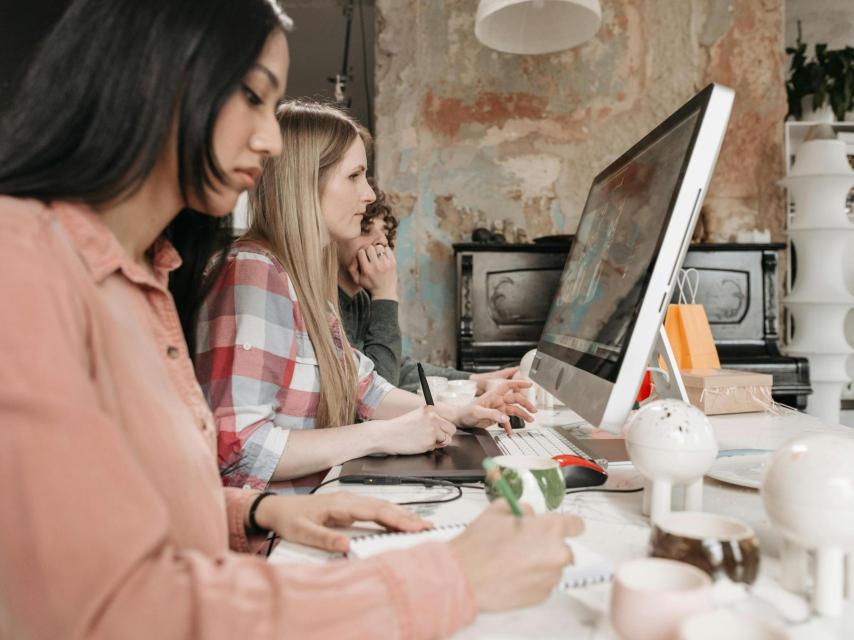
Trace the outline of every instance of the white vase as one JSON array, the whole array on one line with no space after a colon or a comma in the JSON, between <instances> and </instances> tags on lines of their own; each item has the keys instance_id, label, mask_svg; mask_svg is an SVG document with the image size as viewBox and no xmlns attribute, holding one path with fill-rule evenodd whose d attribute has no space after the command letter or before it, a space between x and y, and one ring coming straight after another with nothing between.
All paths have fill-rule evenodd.
<instances>
[{"instance_id":1,"label":"white vase","mask_svg":"<svg viewBox=\"0 0 854 640\"><path fill-rule=\"evenodd\" d=\"M801 98L801 116L800 121L805 122L831 123L835 121L835 115L829 103L829 101L817 110L813 110L813 95L811 94Z\"/></svg>"}]
</instances>

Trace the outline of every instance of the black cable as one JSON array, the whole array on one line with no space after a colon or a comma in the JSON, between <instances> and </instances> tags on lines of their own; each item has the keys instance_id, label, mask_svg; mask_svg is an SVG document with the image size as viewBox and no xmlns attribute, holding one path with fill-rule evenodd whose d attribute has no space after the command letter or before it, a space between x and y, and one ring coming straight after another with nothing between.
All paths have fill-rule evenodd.
<instances>
[{"instance_id":1,"label":"black cable","mask_svg":"<svg viewBox=\"0 0 854 640\"><path fill-rule=\"evenodd\" d=\"M353 7L353 0L349 0L344 9L344 14L346 19L345 36L345 40L342 64L341 73L345 78L348 76L349 58L349 48L351 35L351 31Z\"/></svg>"},{"instance_id":2,"label":"black cable","mask_svg":"<svg viewBox=\"0 0 854 640\"><path fill-rule=\"evenodd\" d=\"M435 478L408 476L384 476L381 477L386 480L391 480L394 482L387 482L377 483L369 481L365 483L376 486L402 484L408 484L421 485L427 488L431 488L435 486L449 486L459 488L482 489L483 485L462 484L449 480ZM322 487L335 482L339 482L341 478L337 477L326 481L322 482L311 489L308 495L313 495Z\"/></svg>"},{"instance_id":3,"label":"black cable","mask_svg":"<svg viewBox=\"0 0 854 640\"><path fill-rule=\"evenodd\" d=\"M338 477L322 482L314 487L309 491L309 495L312 495L316 493L318 489L326 485L339 481Z\"/></svg>"},{"instance_id":4,"label":"black cable","mask_svg":"<svg viewBox=\"0 0 854 640\"><path fill-rule=\"evenodd\" d=\"M585 492L593 492L616 493L634 493L638 492L643 491L643 487L638 488L634 489L607 489L596 487L589 487L587 488L575 489L566 491L566 495Z\"/></svg>"},{"instance_id":5,"label":"black cable","mask_svg":"<svg viewBox=\"0 0 854 640\"><path fill-rule=\"evenodd\" d=\"M363 75L365 94L367 107L368 127L368 131L374 136L374 132L371 93L368 78L367 49L363 6L365 0L359 0L359 19L360 23L363 65Z\"/></svg>"},{"instance_id":6,"label":"black cable","mask_svg":"<svg viewBox=\"0 0 854 640\"><path fill-rule=\"evenodd\" d=\"M351 107L351 100L347 99L347 90L349 82L349 49L351 37L351 30L353 14L354 0L347 0L343 7L343 14L346 20L345 29L345 39L341 69L340 73L327 79L333 83L333 98L338 106Z\"/></svg>"},{"instance_id":7,"label":"black cable","mask_svg":"<svg viewBox=\"0 0 854 640\"><path fill-rule=\"evenodd\" d=\"M457 491L456 495L448 498L424 500L400 502L400 503L391 502L399 506L408 506L432 504L439 504L452 502L461 498L463 494L462 489L465 488L480 489L481 487L474 485L465 485L459 484L446 480L429 478L415 477L384 476L384 478L398 481L402 484L419 484L431 489L433 486L454 487ZM332 483L340 481L339 476L326 481L322 482L311 489L308 495L314 495L322 487ZM265 556L269 557L272 552L274 543L277 536L272 530L267 537L268 544Z\"/></svg>"},{"instance_id":8,"label":"black cable","mask_svg":"<svg viewBox=\"0 0 854 640\"><path fill-rule=\"evenodd\" d=\"M400 506L424 505L429 504L438 504L452 502L457 500L463 496L462 488L451 482L439 486L452 486L458 493L452 497L443 499L435 499L419 501L411 501L395 503Z\"/></svg>"}]
</instances>

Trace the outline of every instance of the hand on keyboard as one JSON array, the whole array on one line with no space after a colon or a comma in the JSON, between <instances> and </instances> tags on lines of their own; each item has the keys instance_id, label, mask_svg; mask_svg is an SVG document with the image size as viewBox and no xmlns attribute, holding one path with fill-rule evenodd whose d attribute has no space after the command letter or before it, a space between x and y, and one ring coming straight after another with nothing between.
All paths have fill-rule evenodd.
<instances>
[{"instance_id":1,"label":"hand on keyboard","mask_svg":"<svg viewBox=\"0 0 854 640\"><path fill-rule=\"evenodd\" d=\"M450 407L446 405L437 405L442 415L460 427L480 427L484 428L496 423L504 429L508 434L512 433L509 417L516 416L528 422L534 421L531 413L536 413L536 408L528 399L523 391L531 386L530 381L516 380L508 380L492 390L480 396L472 404L460 407Z\"/></svg>"}]
</instances>

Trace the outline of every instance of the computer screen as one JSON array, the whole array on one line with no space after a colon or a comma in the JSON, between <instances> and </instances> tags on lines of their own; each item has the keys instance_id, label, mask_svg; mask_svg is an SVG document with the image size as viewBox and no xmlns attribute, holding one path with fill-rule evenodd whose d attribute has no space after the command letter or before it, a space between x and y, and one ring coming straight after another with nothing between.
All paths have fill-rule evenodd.
<instances>
[{"instance_id":1,"label":"computer screen","mask_svg":"<svg viewBox=\"0 0 854 640\"><path fill-rule=\"evenodd\" d=\"M674 276L682 262L726 131L734 94L727 88L711 84L661 123L601 172L593 181L567 261L541 337L531 371L532 378L593 424L617 431L625 421L659 335L662 319L675 282Z\"/></svg>"},{"instance_id":2,"label":"computer screen","mask_svg":"<svg viewBox=\"0 0 854 640\"><path fill-rule=\"evenodd\" d=\"M541 338L541 348L572 364L614 382L649 279L651 267L662 240L700 119L698 110L690 114L609 173L599 176L592 186L560 284Z\"/></svg>"}]
</instances>

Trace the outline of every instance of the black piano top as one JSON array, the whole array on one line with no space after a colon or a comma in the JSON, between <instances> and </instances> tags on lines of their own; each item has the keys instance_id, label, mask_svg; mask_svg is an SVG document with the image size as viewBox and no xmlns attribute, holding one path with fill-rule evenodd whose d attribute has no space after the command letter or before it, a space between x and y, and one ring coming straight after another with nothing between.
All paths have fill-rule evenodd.
<instances>
[{"instance_id":1,"label":"black piano top","mask_svg":"<svg viewBox=\"0 0 854 640\"><path fill-rule=\"evenodd\" d=\"M542 253L551 253L566 252L570 245L567 243L503 243L481 242L464 242L452 244L455 252L486 252L488 251Z\"/></svg>"},{"instance_id":2,"label":"black piano top","mask_svg":"<svg viewBox=\"0 0 854 640\"><path fill-rule=\"evenodd\" d=\"M493 251L516 252L545 253L556 253L565 251L569 248L570 244L566 242L540 243L503 243L481 242L462 242L452 244L455 252L480 252ZM786 248L786 243L696 243L689 246L689 250L702 251L748 251L781 250Z\"/></svg>"}]
</instances>

